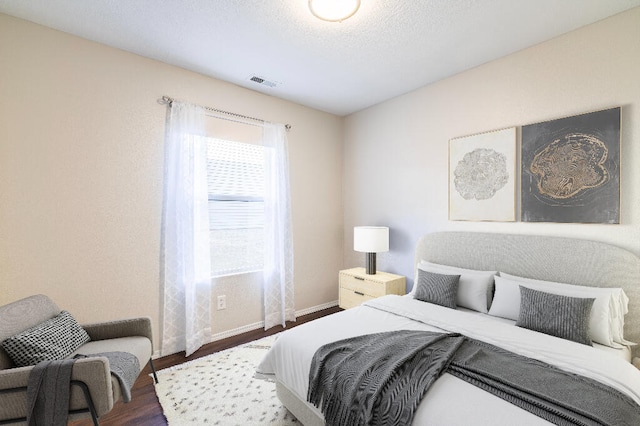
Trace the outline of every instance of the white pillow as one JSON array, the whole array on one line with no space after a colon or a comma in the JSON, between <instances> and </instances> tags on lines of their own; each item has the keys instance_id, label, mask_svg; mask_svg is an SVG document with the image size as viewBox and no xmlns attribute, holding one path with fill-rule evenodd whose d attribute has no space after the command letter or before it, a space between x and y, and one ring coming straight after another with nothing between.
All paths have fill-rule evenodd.
<instances>
[{"instance_id":1,"label":"white pillow","mask_svg":"<svg viewBox=\"0 0 640 426\"><path fill-rule=\"evenodd\" d=\"M519 317L520 305L520 295L519 284L496 275L494 276L495 284L495 290L490 308L487 314L494 316L517 321Z\"/></svg>"},{"instance_id":2,"label":"white pillow","mask_svg":"<svg viewBox=\"0 0 640 426\"><path fill-rule=\"evenodd\" d=\"M518 320L520 312L520 285L529 288L553 294L574 297L595 299L591 311L589 325L589 333L591 341L612 347L620 348L621 346L613 340L612 325L617 321L611 307L611 292L599 292L600 288L579 286L528 279L512 276L508 276L512 279L506 278L501 272L501 276L495 276L496 289L489 315Z\"/></svg>"},{"instance_id":3,"label":"white pillow","mask_svg":"<svg viewBox=\"0 0 640 426\"><path fill-rule=\"evenodd\" d=\"M438 264L422 260L419 263L418 268L425 271L442 274L451 274L460 275L456 300L456 305L487 314L491 300L494 278L496 271L481 271Z\"/></svg>"},{"instance_id":4,"label":"white pillow","mask_svg":"<svg viewBox=\"0 0 640 426\"><path fill-rule=\"evenodd\" d=\"M500 276L506 278L536 285L542 285L546 289L566 289L577 292L582 292L582 297L592 297L596 298L599 295L609 295L610 299L609 308L610 318L607 320L610 325L611 334L613 342L625 345L635 345L635 343L625 340L623 336L624 331L624 316L628 311L628 304L629 300L622 288L591 287L562 283L553 282L521 277L500 272ZM564 294L559 292L555 294Z\"/></svg>"}]
</instances>

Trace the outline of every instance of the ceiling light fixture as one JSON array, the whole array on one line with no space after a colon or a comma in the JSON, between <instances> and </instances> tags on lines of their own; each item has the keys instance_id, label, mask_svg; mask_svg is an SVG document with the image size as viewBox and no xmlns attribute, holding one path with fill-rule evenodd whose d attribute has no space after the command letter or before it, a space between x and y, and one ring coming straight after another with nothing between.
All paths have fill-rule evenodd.
<instances>
[{"instance_id":1,"label":"ceiling light fixture","mask_svg":"<svg viewBox=\"0 0 640 426\"><path fill-rule=\"evenodd\" d=\"M331 22L340 22L354 15L359 9L361 1L359 0L309 0L308 5L310 10L313 15L320 19Z\"/></svg>"}]
</instances>

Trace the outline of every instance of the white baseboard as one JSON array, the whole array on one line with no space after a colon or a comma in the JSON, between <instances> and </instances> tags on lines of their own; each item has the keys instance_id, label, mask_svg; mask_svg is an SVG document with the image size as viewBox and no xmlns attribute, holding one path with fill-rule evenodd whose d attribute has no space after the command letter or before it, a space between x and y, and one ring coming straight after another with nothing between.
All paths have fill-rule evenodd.
<instances>
[{"instance_id":1,"label":"white baseboard","mask_svg":"<svg viewBox=\"0 0 640 426\"><path fill-rule=\"evenodd\" d=\"M222 332L214 334L211 341L212 342L220 340L241 334L258 329L264 328L264 321L258 322ZM295 318L313 313L339 305L337 300L323 304L311 307L296 311L295 312Z\"/></svg>"},{"instance_id":2,"label":"white baseboard","mask_svg":"<svg viewBox=\"0 0 640 426\"><path fill-rule=\"evenodd\" d=\"M241 334L258 329L264 328L264 321L261 321L240 327L222 332L214 334L210 342L213 342ZM295 316L296 318L333 307L338 306L338 299L324 304L311 307L296 311L295 312ZM155 351L152 358L155 359L159 357L159 351Z\"/></svg>"},{"instance_id":3,"label":"white baseboard","mask_svg":"<svg viewBox=\"0 0 640 426\"><path fill-rule=\"evenodd\" d=\"M338 306L339 302L340 301L336 300L320 305L319 305L312 307L303 309L295 312L295 314L296 318L302 316L317 312L321 310L322 310Z\"/></svg>"},{"instance_id":4,"label":"white baseboard","mask_svg":"<svg viewBox=\"0 0 640 426\"><path fill-rule=\"evenodd\" d=\"M211 341L212 342L224 339L230 337L245 333L251 331L265 327L264 326L264 321L260 321L255 323L246 325L241 327L214 334Z\"/></svg>"}]
</instances>

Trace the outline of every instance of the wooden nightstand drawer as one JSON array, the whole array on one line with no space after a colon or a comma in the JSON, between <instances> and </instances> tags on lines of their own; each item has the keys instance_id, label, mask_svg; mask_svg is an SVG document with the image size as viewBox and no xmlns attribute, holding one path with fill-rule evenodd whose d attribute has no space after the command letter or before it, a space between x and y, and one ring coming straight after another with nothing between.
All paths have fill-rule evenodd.
<instances>
[{"instance_id":1,"label":"wooden nightstand drawer","mask_svg":"<svg viewBox=\"0 0 640 426\"><path fill-rule=\"evenodd\" d=\"M371 281L360 277L344 274L340 274L340 287L342 288L351 290L355 292L359 292L374 297L379 297L385 295L385 288L384 283Z\"/></svg>"},{"instance_id":2,"label":"wooden nightstand drawer","mask_svg":"<svg viewBox=\"0 0 640 426\"><path fill-rule=\"evenodd\" d=\"M340 302L340 306L344 309L348 309L359 305L366 301L374 299L374 297L358 292L344 288L340 288L339 298Z\"/></svg>"},{"instance_id":3,"label":"wooden nightstand drawer","mask_svg":"<svg viewBox=\"0 0 640 426\"><path fill-rule=\"evenodd\" d=\"M373 275L366 274L364 268L353 268L345 270L339 272L339 306L344 309L350 308L372 299L390 294L404 295L406 288L406 279L402 276L379 271Z\"/></svg>"}]
</instances>

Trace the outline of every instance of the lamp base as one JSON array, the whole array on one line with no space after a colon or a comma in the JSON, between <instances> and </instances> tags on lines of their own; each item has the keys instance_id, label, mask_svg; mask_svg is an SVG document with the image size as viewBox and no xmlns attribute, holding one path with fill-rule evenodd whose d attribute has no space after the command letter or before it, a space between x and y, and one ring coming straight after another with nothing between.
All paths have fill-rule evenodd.
<instances>
[{"instance_id":1,"label":"lamp base","mask_svg":"<svg viewBox=\"0 0 640 426\"><path fill-rule=\"evenodd\" d=\"M366 253L366 274L371 275L375 275L376 273L376 254L375 252L373 253Z\"/></svg>"}]
</instances>

